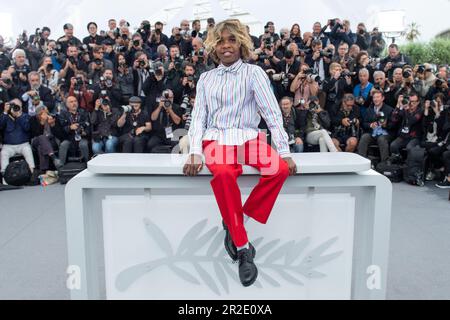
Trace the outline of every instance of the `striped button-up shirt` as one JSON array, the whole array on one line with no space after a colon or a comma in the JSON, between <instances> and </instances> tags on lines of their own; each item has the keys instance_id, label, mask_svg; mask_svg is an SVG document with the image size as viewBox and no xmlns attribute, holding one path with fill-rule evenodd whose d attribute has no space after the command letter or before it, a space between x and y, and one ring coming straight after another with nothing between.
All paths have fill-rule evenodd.
<instances>
[{"instance_id":1,"label":"striped button-up shirt","mask_svg":"<svg viewBox=\"0 0 450 320\"><path fill-rule=\"evenodd\" d=\"M258 137L259 131L258 127L262 116L265 120L271 133L274 146L282 158L291 157L287 134L284 129L281 111L270 85L270 81L263 69L258 66L245 63L240 59L231 66L227 67L221 64L218 68L202 74L198 82L196 100L192 116L192 120L188 136L190 140L190 154L202 155L202 140L215 140L221 145L239 146Z\"/></svg>"}]
</instances>

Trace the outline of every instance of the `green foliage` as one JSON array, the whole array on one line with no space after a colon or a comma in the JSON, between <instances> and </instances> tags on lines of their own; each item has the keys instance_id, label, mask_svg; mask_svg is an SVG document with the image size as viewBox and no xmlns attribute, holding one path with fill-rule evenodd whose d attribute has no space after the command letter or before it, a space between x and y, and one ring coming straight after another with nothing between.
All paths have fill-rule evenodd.
<instances>
[{"instance_id":1,"label":"green foliage","mask_svg":"<svg viewBox=\"0 0 450 320\"><path fill-rule=\"evenodd\" d=\"M409 56L412 60L413 64L418 64L429 63L438 65L445 64L450 64L450 39L435 39L428 43L409 43L405 45L401 46L401 52Z\"/></svg>"}]
</instances>

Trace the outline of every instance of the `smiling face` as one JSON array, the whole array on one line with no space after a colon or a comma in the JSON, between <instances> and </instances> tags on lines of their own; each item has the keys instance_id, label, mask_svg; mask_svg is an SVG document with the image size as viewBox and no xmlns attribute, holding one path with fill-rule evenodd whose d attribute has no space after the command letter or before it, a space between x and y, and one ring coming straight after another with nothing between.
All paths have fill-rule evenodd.
<instances>
[{"instance_id":1,"label":"smiling face","mask_svg":"<svg viewBox=\"0 0 450 320\"><path fill-rule=\"evenodd\" d=\"M231 34L226 28L222 33L221 38L217 44L216 50L219 60L226 66L230 66L240 59L240 46L235 36Z\"/></svg>"}]
</instances>

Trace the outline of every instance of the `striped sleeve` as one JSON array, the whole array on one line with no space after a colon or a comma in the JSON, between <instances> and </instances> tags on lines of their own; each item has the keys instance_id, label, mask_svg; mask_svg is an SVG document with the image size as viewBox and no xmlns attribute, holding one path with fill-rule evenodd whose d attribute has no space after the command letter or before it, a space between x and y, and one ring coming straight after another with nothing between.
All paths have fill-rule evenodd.
<instances>
[{"instance_id":1,"label":"striped sleeve","mask_svg":"<svg viewBox=\"0 0 450 320\"><path fill-rule=\"evenodd\" d=\"M283 158L291 157L288 141L288 135L284 129L281 111L275 96L271 88L269 78L262 68L258 66L253 68L251 85L258 108L262 116L266 122L269 130L271 131L273 141L280 156Z\"/></svg>"},{"instance_id":2,"label":"striped sleeve","mask_svg":"<svg viewBox=\"0 0 450 320\"><path fill-rule=\"evenodd\" d=\"M205 89L204 74L202 74L197 84L197 91L194 109L192 113L192 118L190 128L188 133L190 144L190 155L195 154L202 156L203 152L202 143L203 136L205 132L207 124L207 100L205 94Z\"/></svg>"}]
</instances>

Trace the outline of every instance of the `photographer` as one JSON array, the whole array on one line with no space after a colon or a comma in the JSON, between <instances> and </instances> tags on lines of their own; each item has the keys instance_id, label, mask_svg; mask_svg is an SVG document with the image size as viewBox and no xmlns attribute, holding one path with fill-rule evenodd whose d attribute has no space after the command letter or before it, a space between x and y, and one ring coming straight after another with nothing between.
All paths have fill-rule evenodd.
<instances>
[{"instance_id":1,"label":"photographer","mask_svg":"<svg viewBox=\"0 0 450 320\"><path fill-rule=\"evenodd\" d=\"M79 57L79 51L77 46L73 45L69 45L66 52L67 53L67 57L63 63L62 66L59 77L64 78L67 85L75 75L76 71L81 71L88 72L88 65L84 61L84 60Z\"/></svg>"},{"instance_id":2,"label":"photographer","mask_svg":"<svg viewBox=\"0 0 450 320\"><path fill-rule=\"evenodd\" d=\"M88 46L90 52L91 51L97 46L100 46L104 40L104 37L98 35L97 33L98 27L96 23L95 22L91 22L87 24L87 29L89 33L89 36L85 37L82 42L84 44Z\"/></svg>"},{"instance_id":3,"label":"photographer","mask_svg":"<svg viewBox=\"0 0 450 320\"><path fill-rule=\"evenodd\" d=\"M89 140L91 132L91 128L89 114L83 110L78 108L78 103L76 98L71 96L67 96L66 103L67 110L62 110L58 118L59 124L64 132L63 139L59 147L59 158L61 161L62 165L65 165L67 160L67 156L70 149L80 150L82 156L85 162L89 161Z\"/></svg>"},{"instance_id":4,"label":"photographer","mask_svg":"<svg viewBox=\"0 0 450 320\"><path fill-rule=\"evenodd\" d=\"M424 64L422 65L416 65L413 70L414 72L414 88L419 94L421 98L425 98L427 95L430 89L434 84L437 78L432 72L432 68L430 64Z\"/></svg>"},{"instance_id":5,"label":"photographer","mask_svg":"<svg viewBox=\"0 0 450 320\"><path fill-rule=\"evenodd\" d=\"M355 43L359 46L361 50L368 50L371 43L371 35L367 32L366 27L364 23L359 23L357 29L356 37L356 41Z\"/></svg>"},{"instance_id":6,"label":"photographer","mask_svg":"<svg viewBox=\"0 0 450 320\"><path fill-rule=\"evenodd\" d=\"M378 28L374 28L371 34L371 40L370 45L368 51L370 56L373 57L379 58L383 52L386 46L386 42L383 38L382 33L380 33Z\"/></svg>"},{"instance_id":7,"label":"photographer","mask_svg":"<svg viewBox=\"0 0 450 320\"><path fill-rule=\"evenodd\" d=\"M51 90L46 87L41 85L39 73L34 71L29 73L28 77L29 81L29 90L22 95L22 100L28 105L24 106L24 112L29 114L31 116L35 115L36 109L39 106L46 106L50 112L53 112L55 105L55 101L52 95Z\"/></svg>"},{"instance_id":8,"label":"photographer","mask_svg":"<svg viewBox=\"0 0 450 320\"><path fill-rule=\"evenodd\" d=\"M420 144L420 141L422 137L422 127L423 111L420 106L420 98L417 93L413 93L407 98L400 94L396 108L392 113L391 120L393 124L399 126L398 136L391 144L390 149L393 161L401 159L400 153L402 149L406 147L407 151Z\"/></svg>"},{"instance_id":9,"label":"photographer","mask_svg":"<svg viewBox=\"0 0 450 320\"><path fill-rule=\"evenodd\" d=\"M406 65L411 65L411 61L410 61L409 57L401 53L400 53L398 45L394 44L391 44L388 50L389 54L387 57L380 61L380 70L384 71L388 76L388 78L392 78L392 74L395 69L398 68L402 68Z\"/></svg>"},{"instance_id":10,"label":"photographer","mask_svg":"<svg viewBox=\"0 0 450 320\"><path fill-rule=\"evenodd\" d=\"M61 47L60 51L63 52L67 52L70 46L80 47L82 46L82 42L77 38L73 35L73 29L74 29L72 24L66 23L63 27L65 35L64 36L57 39L57 44Z\"/></svg>"},{"instance_id":11,"label":"photographer","mask_svg":"<svg viewBox=\"0 0 450 320\"><path fill-rule=\"evenodd\" d=\"M359 74L360 70L365 69L369 72L369 82L373 82L373 77L374 69L370 63L370 59L368 53L365 51L360 51L353 62L350 66L349 70L353 72L357 75ZM360 84L360 82L359 77L355 77L351 80L353 80L353 85L355 86L359 84Z\"/></svg>"},{"instance_id":12,"label":"photographer","mask_svg":"<svg viewBox=\"0 0 450 320\"><path fill-rule=\"evenodd\" d=\"M396 106L395 91L394 87L389 84L386 78L386 76L384 72L379 70L374 72L374 88L371 90L378 90L383 92L385 97L385 103L390 106Z\"/></svg>"},{"instance_id":13,"label":"photographer","mask_svg":"<svg viewBox=\"0 0 450 320\"><path fill-rule=\"evenodd\" d=\"M334 130L333 129L332 139L338 151L342 153L341 145L345 145L345 152L353 153L357 149L360 130L361 120L358 106L355 103L355 97L351 94L345 94L342 100L341 108L340 108L335 117L333 117L332 122Z\"/></svg>"},{"instance_id":14,"label":"photographer","mask_svg":"<svg viewBox=\"0 0 450 320\"><path fill-rule=\"evenodd\" d=\"M186 56L192 51L192 48L191 43L186 40L181 34L180 28L176 27L175 26L172 30L172 35L169 40L168 44L169 48L175 45L178 46L181 55Z\"/></svg>"},{"instance_id":15,"label":"photographer","mask_svg":"<svg viewBox=\"0 0 450 320\"><path fill-rule=\"evenodd\" d=\"M93 111L94 107L93 97L94 93L87 85L86 80L86 76L83 71L78 71L75 76L71 80L68 95L76 98L78 103L79 107L87 112Z\"/></svg>"},{"instance_id":16,"label":"photographer","mask_svg":"<svg viewBox=\"0 0 450 320\"><path fill-rule=\"evenodd\" d=\"M13 65L9 68L11 75L13 79L13 83L17 90L19 95L22 96L28 89L28 75L31 71L30 66L26 62L26 55L24 50L20 49L16 49L13 53L13 61L14 61Z\"/></svg>"},{"instance_id":17,"label":"photographer","mask_svg":"<svg viewBox=\"0 0 450 320\"><path fill-rule=\"evenodd\" d=\"M141 110L142 100L138 97L135 96L130 98L130 106L123 106L123 113L117 121L117 127L119 128L121 135L119 138L119 143L121 146L122 153L144 153L147 140L147 134L152 131L152 124L149 116L147 112Z\"/></svg>"},{"instance_id":18,"label":"photographer","mask_svg":"<svg viewBox=\"0 0 450 320\"><path fill-rule=\"evenodd\" d=\"M320 152L338 152L330 136L328 131L331 127L331 120L328 112L322 109L319 103L319 99L316 97L311 97L309 102L305 104L305 108L308 112L306 116L307 117L306 134L306 140L308 144L320 146Z\"/></svg>"},{"instance_id":19,"label":"photographer","mask_svg":"<svg viewBox=\"0 0 450 320\"><path fill-rule=\"evenodd\" d=\"M360 83L355 86L353 93L355 97L356 103L359 106L361 115L364 118L366 111L370 105L372 101L371 100L371 92L373 88L373 84L369 82L370 73L367 69L364 68L359 70L358 77Z\"/></svg>"},{"instance_id":20,"label":"photographer","mask_svg":"<svg viewBox=\"0 0 450 320\"><path fill-rule=\"evenodd\" d=\"M175 146L174 142L172 142L172 138L174 138L174 132L181 123L182 109L176 104L174 104L174 93L170 90L165 90L162 94L161 98L155 106L151 115L153 133L147 144L147 149L150 153L154 152L156 148L163 146Z\"/></svg>"},{"instance_id":21,"label":"photographer","mask_svg":"<svg viewBox=\"0 0 450 320\"><path fill-rule=\"evenodd\" d=\"M402 82L395 92L395 97L398 102L398 97L401 95L405 96L409 96L414 93L417 93L421 88L420 84L416 83L414 79L414 73L412 67L405 65L402 70Z\"/></svg>"},{"instance_id":22,"label":"photographer","mask_svg":"<svg viewBox=\"0 0 450 320\"><path fill-rule=\"evenodd\" d=\"M210 63L209 64L209 59L206 51L204 48L202 39L197 37L192 40L192 44L193 50L191 54L191 61L194 66L196 71L195 74L196 78L198 79L202 73L214 69L214 64Z\"/></svg>"},{"instance_id":23,"label":"photographer","mask_svg":"<svg viewBox=\"0 0 450 320\"><path fill-rule=\"evenodd\" d=\"M116 70L118 86L122 94L122 99L121 103L124 105L128 105L129 99L134 93L134 79L133 72L132 68L127 65L125 56L122 52L116 55L116 64L117 68Z\"/></svg>"},{"instance_id":24,"label":"photographer","mask_svg":"<svg viewBox=\"0 0 450 320\"><path fill-rule=\"evenodd\" d=\"M447 151L447 146L450 145L450 111L449 107L443 104L443 98L442 94L437 94L432 101L428 100L424 102L424 109L423 126L424 134L420 146L426 149L428 156L425 173L427 171L426 180L430 181L435 179L434 170L439 168L435 166L441 163L441 159L444 152Z\"/></svg>"},{"instance_id":25,"label":"photographer","mask_svg":"<svg viewBox=\"0 0 450 320\"><path fill-rule=\"evenodd\" d=\"M105 153L115 153L117 149L118 141L119 143L117 122L119 118L119 111L112 111L111 107L109 103L103 103L99 98L95 104L95 110L91 113L92 135L92 151L94 155L97 155Z\"/></svg>"},{"instance_id":26,"label":"photographer","mask_svg":"<svg viewBox=\"0 0 450 320\"><path fill-rule=\"evenodd\" d=\"M8 50L3 47L3 37L2 39L0 35L0 72L1 72L8 69L11 65L11 62L8 56Z\"/></svg>"},{"instance_id":27,"label":"photographer","mask_svg":"<svg viewBox=\"0 0 450 320\"><path fill-rule=\"evenodd\" d=\"M115 81L113 71L110 69L106 69L104 72L102 77L100 77L99 83L94 84L94 91L93 102L100 98L109 100L112 108L117 110L120 107L122 98L122 93L120 89Z\"/></svg>"},{"instance_id":28,"label":"photographer","mask_svg":"<svg viewBox=\"0 0 450 320\"><path fill-rule=\"evenodd\" d=\"M337 53L333 58L332 61L333 62L339 63L343 69L348 69L350 65L352 60L349 55L349 47L347 43L341 43L338 48Z\"/></svg>"},{"instance_id":29,"label":"photographer","mask_svg":"<svg viewBox=\"0 0 450 320\"><path fill-rule=\"evenodd\" d=\"M161 93L165 88L165 84L166 78L165 76L163 64L159 62L155 63L152 63L150 71L149 69L150 74L143 85L143 90L145 94L145 111L150 115L157 100Z\"/></svg>"},{"instance_id":30,"label":"photographer","mask_svg":"<svg viewBox=\"0 0 450 320\"><path fill-rule=\"evenodd\" d=\"M306 127L307 111L293 108L293 99L290 97L283 97L280 102L281 111L283 119L284 128L289 138L290 151L293 153L302 153L304 150L304 143L306 135L305 131Z\"/></svg>"},{"instance_id":31,"label":"photographer","mask_svg":"<svg viewBox=\"0 0 450 320\"><path fill-rule=\"evenodd\" d=\"M144 84L150 76L150 64L147 55L141 51L136 53L136 58L133 63L133 67L134 89L134 94L142 98L140 99L145 99L146 95L144 89Z\"/></svg>"},{"instance_id":32,"label":"photographer","mask_svg":"<svg viewBox=\"0 0 450 320\"><path fill-rule=\"evenodd\" d=\"M130 46L127 55L127 64L129 65L133 65L133 61L134 63L137 58L137 55L141 55L143 52L146 56L147 60L152 56L151 50L148 46L143 40L142 35L138 33L136 33L132 36L132 40L129 45Z\"/></svg>"},{"instance_id":33,"label":"photographer","mask_svg":"<svg viewBox=\"0 0 450 320\"><path fill-rule=\"evenodd\" d=\"M278 42L276 41L280 40L280 36L276 33L275 32L275 27L273 22L270 21L266 23L266 24L264 27L264 34L259 37L260 41L263 42L263 38L271 38L272 42L273 43Z\"/></svg>"},{"instance_id":34,"label":"photographer","mask_svg":"<svg viewBox=\"0 0 450 320\"><path fill-rule=\"evenodd\" d=\"M322 26L320 22L316 22L313 26L313 31L311 35L312 36L312 40L318 39L319 40L322 42L322 47L324 48L328 47L331 43L329 38L325 33L326 28L328 28L328 24L325 29L322 29Z\"/></svg>"},{"instance_id":35,"label":"photographer","mask_svg":"<svg viewBox=\"0 0 450 320\"><path fill-rule=\"evenodd\" d=\"M322 51L322 42L319 40L314 40L312 43L312 52L306 56L305 61L314 71L314 72L319 74L321 81L323 81L329 76L328 71L329 73L329 66L334 53L328 49Z\"/></svg>"},{"instance_id":36,"label":"photographer","mask_svg":"<svg viewBox=\"0 0 450 320\"><path fill-rule=\"evenodd\" d=\"M44 53L44 58L49 57L51 58L51 63L52 63L55 70L59 72L61 69L62 60L61 58L61 54L56 50L57 46L56 41L52 40L50 40L47 49Z\"/></svg>"},{"instance_id":37,"label":"photographer","mask_svg":"<svg viewBox=\"0 0 450 320\"><path fill-rule=\"evenodd\" d=\"M7 70L5 70L1 72L0 83L0 111L3 111L4 103L11 100L18 98L19 98L19 95L13 83L12 78L10 74Z\"/></svg>"},{"instance_id":38,"label":"photographer","mask_svg":"<svg viewBox=\"0 0 450 320\"><path fill-rule=\"evenodd\" d=\"M55 94L57 87L59 77L59 73L54 67L51 57L44 57L40 66L38 70L40 77L41 84L51 90L53 96Z\"/></svg>"},{"instance_id":39,"label":"photographer","mask_svg":"<svg viewBox=\"0 0 450 320\"><path fill-rule=\"evenodd\" d=\"M30 116L22 112L22 101L15 99L5 104L3 113L0 116L0 132L2 132L3 138L3 145L0 153L1 161L1 174L3 175L9 163L10 158L18 154L24 157L32 173L33 173L35 166L33 155L30 143Z\"/></svg>"},{"instance_id":40,"label":"photographer","mask_svg":"<svg viewBox=\"0 0 450 320\"><path fill-rule=\"evenodd\" d=\"M50 161L51 159L57 171L62 165L61 161L56 157L55 152L58 148L56 139L63 136L62 130L54 115L50 115L47 108L43 106L37 108L35 117L34 115L30 120L31 138L31 147L39 154L39 165L40 173L44 173L50 169Z\"/></svg>"},{"instance_id":41,"label":"photographer","mask_svg":"<svg viewBox=\"0 0 450 320\"><path fill-rule=\"evenodd\" d=\"M272 76L272 78L276 92L277 99L286 96L293 96L293 95L290 89L293 81L299 73L300 69L300 62L296 61L295 56L293 52L288 49L285 53L284 58L276 65L276 69L277 73Z\"/></svg>"},{"instance_id":42,"label":"photographer","mask_svg":"<svg viewBox=\"0 0 450 320\"><path fill-rule=\"evenodd\" d=\"M114 70L114 66L113 64L110 60L104 59L104 50L103 46L94 46L92 51L93 53L93 61L89 64L88 73L88 78L93 80L94 83L99 82L99 80L102 75L106 69Z\"/></svg>"},{"instance_id":43,"label":"photographer","mask_svg":"<svg viewBox=\"0 0 450 320\"><path fill-rule=\"evenodd\" d=\"M444 104L448 104L449 103L450 93L449 88L448 81L438 78L437 78L432 86L429 90L426 96L426 99L431 100L433 96L434 96L440 92L443 96L443 100Z\"/></svg>"},{"instance_id":44,"label":"photographer","mask_svg":"<svg viewBox=\"0 0 450 320\"><path fill-rule=\"evenodd\" d=\"M329 112L333 116L335 115L340 105L342 99L345 93L351 93L353 90L351 85L352 83L352 74L348 70L344 70L340 64L336 63L332 63L329 69L330 77L325 80L322 88L324 93L326 93L326 97L325 110Z\"/></svg>"},{"instance_id":45,"label":"photographer","mask_svg":"<svg viewBox=\"0 0 450 320\"><path fill-rule=\"evenodd\" d=\"M196 80L195 76L196 72L195 66L191 63L187 63L184 67L182 74L178 74L175 78L167 80L167 88L171 90L174 94L174 100L178 105L182 100L185 95L188 95L195 90L196 86Z\"/></svg>"},{"instance_id":46,"label":"photographer","mask_svg":"<svg viewBox=\"0 0 450 320\"><path fill-rule=\"evenodd\" d=\"M157 50L158 46L162 45L163 43L161 37L161 33L157 30L153 30L155 31L152 31L150 36L147 42L147 44L149 47L150 51L152 55L150 56L151 60L153 60L157 59L158 55Z\"/></svg>"},{"instance_id":47,"label":"photographer","mask_svg":"<svg viewBox=\"0 0 450 320\"><path fill-rule=\"evenodd\" d=\"M163 33L163 28L164 26L162 22L158 21L157 21L154 26L155 30L156 33L160 34L161 42L163 44L168 47L169 39L167 35Z\"/></svg>"},{"instance_id":48,"label":"photographer","mask_svg":"<svg viewBox=\"0 0 450 320\"><path fill-rule=\"evenodd\" d=\"M299 24L296 23L292 25L290 32L289 39L291 43L294 43L298 45L296 46L300 46L302 43L302 35L301 30Z\"/></svg>"},{"instance_id":49,"label":"photographer","mask_svg":"<svg viewBox=\"0 0 450 320\"><path fill-rule=\"evenodd\" d=\"M358 153L367 159L369 146L375 143L379 146L381 159L382 162L386 161L389 157L389 144L392 138L393 130L391 119L393 108L384 103L384 92L376 90L372 92L372 97L373 103L362 118L362 125L363 133L358 146Z\"/></svg>"},{"instance_id":50,"label":"photographer","mask_svg":"<svg viewBox=\"0 0 450 320\"><path fill-rule=\"evenodd\" d=\"M192 115L194 107L195 107L196 93L194 90L189 96L184 96L180 107L183 113L182 116L182 122L180 126L180 129L185 131L177 131L181 133L177 135L182 137L179 140L179 146L181 154L188 154L190 147L190 143L188 134L190 127L192 119Z\"/></svg>"},{"instance_id":51,"label":"photographer","mask_svg":"<svg viewBox=\"0 0 450 320\"><path fill-rule=\"evenodd\" d=\"M319 85L317 81L318 77L313 74L310 69L308 65L302 64L300 67L300 71L297 75L292 82L290 89L293 94L294 92L294 104L295 108L303 108L304 106L311 96L318 96L319 90Z\"/></svg>"},{"instance_id":52,"label":"photographer","mask_svg":"<svg viewBox=\"0 0 450 320\"><path fill-rule=\"evenodd\" d=\"M331 30L328 35L332 44L336 47L338 47L340 43L345 42L350 46L356 43L356 35L351 31L350 27L350 23L347 19L342 21L339 19L332 19L328 21L328 25Z\"/></svg>"}]
</instances>

